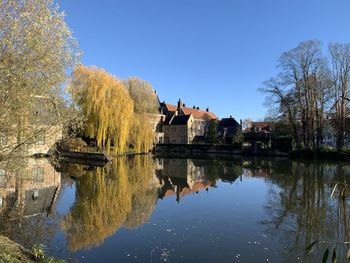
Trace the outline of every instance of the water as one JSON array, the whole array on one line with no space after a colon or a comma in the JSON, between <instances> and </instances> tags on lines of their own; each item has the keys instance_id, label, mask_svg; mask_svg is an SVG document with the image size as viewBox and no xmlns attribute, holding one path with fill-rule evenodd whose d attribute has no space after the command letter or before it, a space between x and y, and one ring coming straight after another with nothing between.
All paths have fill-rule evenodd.
<instances>
[{"instance_id":1,"label":"water","mask_svg":"<svg viewBox=\"0 0 350 263\"><path fill-rule=\"evenodd\" d=\"M336 247L338 262L345 262L349 246L341 242L349 240L349 204L347 186L350 176L350 165L345 163L306 162L281 159L213 159L209 160L153 158L145 155L132 158L121 158L105 166L65 163L55 168L45 159L30 159L5 165L0 170L0 233L30 248L35 244L44 244L47 254L66 259L70 262L320 262L327 247L333 252L334 242L340 242ZM315 240L325 240L309 255L305 253L305 248Z\"/></svg>"}]
</instances>

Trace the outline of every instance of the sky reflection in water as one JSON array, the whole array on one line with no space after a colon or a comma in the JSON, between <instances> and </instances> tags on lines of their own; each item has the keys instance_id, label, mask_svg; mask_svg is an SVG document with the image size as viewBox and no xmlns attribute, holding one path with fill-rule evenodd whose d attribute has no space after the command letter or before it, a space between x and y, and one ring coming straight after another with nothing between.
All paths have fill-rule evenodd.
<instances>
[{"instance_id":1,"label":"sky reflection in water","mask_svg":"<svg viewBox=\"0 0 350 263\"><path fill-rule=\"evenodd\" d=\"M314 240L337 241L349 241L349 231L348 198L331 198L331 191L336 182L347 183L350 165L335 163L300 162L283 159L212 159L208 160L188 159L152 158L145 155L127 158L121 158L105 166L64 163L56 169L45 159L30 159L26 162L9 166L2 164L0 176L0 232L30 248L33 244L44 243L48 254L74 261L86 262L320 262L326 246L322 245L307 257L304 252L305 247ZM346 258L348 246L338 245L337 250L339 260ZM339 186L335 196L342 190Z\"/></svg>"}]
</instances>

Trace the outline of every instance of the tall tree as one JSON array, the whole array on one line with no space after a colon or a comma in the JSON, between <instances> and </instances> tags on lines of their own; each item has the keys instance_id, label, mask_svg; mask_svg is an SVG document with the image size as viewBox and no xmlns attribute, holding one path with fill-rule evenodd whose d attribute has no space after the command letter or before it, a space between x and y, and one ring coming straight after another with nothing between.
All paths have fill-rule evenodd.
<instances>
[{"instance_id":1,"label":"tall tree","mask_svg":"<svg viewBox=\"0 0 350 263\"><path fill-rule=\"evenodd\" d=\"M154 134L149 114L155 114L158 112L159 104L157 95L150 83L144 80L140 79L136 77L130 77L124 82L127 89L130 95L134 102L134 117L131 129L130 130L130 138L129 142L133 147L134 152L147 152L153 147L154 139Z\"/></svg>"},{"instance_id":2,"label":"tall tree","mask_svg":"<svg viewBox=\"0 0 350 263\"><path fill-rule=\"evenodd\" d=\"M98 146L109 152L113 147L113 153L122 154L128 150L127 146L131 146L131 149L136 153L144 153L149 152L153 147L154 137L154 133L149 116L151 108L149 103L145 103L138 94L145 95L144 89L126 87L125 82L118 79L102 69L95 67L87 67L79 64L74 71L68 86L68 90L72 95L73 100L79 107L86 119L85 124L85 131L86 135L92 138L96 138Z\"/></svg>"},{"instance_id":3,"label":"tall tree","mask_svg":"<svg viewBox=\"0 0 350 263\"><path fill-rule=\"evenodd\" d=\"M326 60L321 51L321 42L311 40L302 42L295 48L282 54L279 60L278 65L281 70L277 77L265 82L262 91L271 95L278 107L282 118L286 118L290 123L296 143L299 143L299 136L298 127L301 127L301 140L306 148L316 148L322 143L323 133L323 121L325 108L328 104L330 87L330 77L328 67Z\"/></svg>"},{"instance_id":4,"label":"tall tree","mask_svg":"<svg viewBox=\"0 0 350 263\"><path fill-rule=\"evenodd\" d=\"M143 80L136 77L130 77L125 81L125 85L128 91L134 102L134 111L139 114L142 113L157 113L158 107L159 107L158 102L157 94L156 93L149 82Z\"/></svg>"},{"instance_id":5,"label":"tall tree","mask_svg":"<svg viewBox=\"0 0 350 263\"><path fill-rule=\"evenodd\" d=\"M37 112L45 99L46 106L52 108L50 112L54 113L50 118L46 118L47 123L50 119L52 124L60 122L60 118L68 116L56 113L63 108L57 105L62 103L59 86L66 79L66 68L74 65L78 56L76 51L77 45L69 29L64 20L64 16L52 0L2 0L0 4L0 133L10 137L18 137L10 146L14 151L31 142L32 137L37 133L39 128L31 124L38 115L32 113ZM41 99L39 104L37 98ZM0 145L0 156L2 148Z\"/></svg>"},{"instance_id":6,"label":"tall tree","mask_svg":"<svg viewBox=\"0 0 350 263\"><path fill-rule=\"evenodd\" d=\"M86 123L85 132L89 137L96 138L98 146L109 152L113 142L113 152L119 154L125 153L129 135L129 131L133 117L134 104L128 92L125 88L122 81L103 70L96 67L87 67L79 64L75 69L72 75L68 88L75 103L80 106L83 113L86 117Z\"/></svg>"},{"instance_id":7,"label":"tall tree","mask_svg":"<svg viewBox=\"0 0 350 263\"><path fill-rule=\"evenodd\" d=\"M346 129L347 106L348 98L348 93L350 70L350 44L340 44L336 43L329 45L329 51L331 59L332 65L333 74L334 96L334 103L335 115L337 139L337 149L339 150L343 147Z\"/></svg>"}]
</instances>

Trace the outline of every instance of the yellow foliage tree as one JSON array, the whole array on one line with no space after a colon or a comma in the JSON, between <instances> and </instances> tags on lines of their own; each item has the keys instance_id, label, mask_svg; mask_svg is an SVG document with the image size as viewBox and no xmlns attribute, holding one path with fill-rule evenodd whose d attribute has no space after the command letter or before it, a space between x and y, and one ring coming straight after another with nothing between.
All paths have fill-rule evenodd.
<instances>
[{"instance_id":1,"label":"yellow foliage tree","mask_svg":"<svg viewBox=\"0 0 350 263\"><path fill-rule=\"evenodd\" d=\"M151 149L152 149L154 141L154 133L150 122L149 119L146 114L135 114L131 129L130 130L130 138L129 136L130 141L129 142L133 147L134 152L139 153L143 153L147 152Z\"/></svg>"},{"instance_id":2,"label":"yellow foliage tree","mask_svg":"<svg viewBox=\"0 0 350 263\"><path fill-rule=\"evenodd\" d=\"M102 69L95 67L89 67L80 65L75 68L69 84L68 89L72 95L73 101L79 105L86 118L86 123L85 132L89 137L96 138L98 146L109 151L113 142L113 152L117 154L121 154L125 153L131 125L133 118L133 110L134 106L133 101L124 86L123 82L119 80L115 77Z\"/></svg>"},{"instance_id":3,"label":"yellow foliage tree","mask_svg":"<svg viewBox=\"0 0 350 263\"><path fill-rule=\"evenodd\" d=\"M112 144L114 153L121 154L125 153L127 144L132 145L134 153L144 153L148 152L152 149L154 141L154 133L150 119L147 115L154 113L156 108L156 94L147 82L134 78L132 78L125 82L122 82L112 75L103 70L96 67L89 67L80 65L75 68L71 78L68 89L72 96L74 102L79 105L83 113L86 117L86 122L85 129L86 135L92 138L96 138L98 146L109 152Z\"/></svg>"},{"instance_id":4,"label":"yellow foliage tree","mask_svg":"<svg viewBox=\"0 0 350 263\"><path fill-rule=\"evenodd\" d=\"M127 89L134 102L134 111L137 113L157 113L158 108L159 108L157 95L153 88L152 88L151 84L144 80L140 79L136 77L130 77L124 82Z\"/></svg>"},{"instance_id":5,"label":"yellow foliage tree","mask_svg":"<svg viewBox=\"0 0 350 263\"><path fill-rule=\"evenodd\" d=\"M156 93L153 89L150 83L144 80L140 79L136 77L130 77L124 82L127 89L130 95L134 102L134 114L135 112L132 128L130 131L130 139L129 143L133 146L133 150L138 153L144 153L149 151L153 147L154 139L154 133L150 119L147 114L152 114L157 113L158 105L158 99Z\"/></svg>"},{"instance_id":6,"label":"yellow foliage tree","mask_svg":"<svg viewBox=\"0 0 350 263\"><path fill-rule=\"evenodd\" d=\"M50 127L60 124L64 125L71 120L70 115L65 113L64 101L59 87L66 79L67 68L74 66L79 58L78 46L64 19L64 15L53 0L0 0L0 137L9 138L9 142L5 144L0 143L0 157L7 158L32 144L33 139L40 133L49 131Z\"/></svg>"}]
</instances>

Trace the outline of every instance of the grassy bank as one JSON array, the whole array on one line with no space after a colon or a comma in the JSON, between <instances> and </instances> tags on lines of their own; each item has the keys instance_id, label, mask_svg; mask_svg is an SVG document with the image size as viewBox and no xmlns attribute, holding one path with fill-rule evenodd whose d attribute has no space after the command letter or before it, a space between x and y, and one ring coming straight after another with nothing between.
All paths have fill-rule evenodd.
<instances>
[{"instance_id":1,"label":"grassy bank","mask_svg":"<svg viewBox=\"0 0 350 263\"><path fill-rule=\"evenodd\" d=\"M44 256L44 252L40 246L33 248L33 251L29 251L20 245L12 241L6 237L0 235L0 263L9 263L32 262L62 263L66 262L62 260L57 260L53 258ZM37 256L36 258L35 253Z\"/></svg>"}]
</instances>

